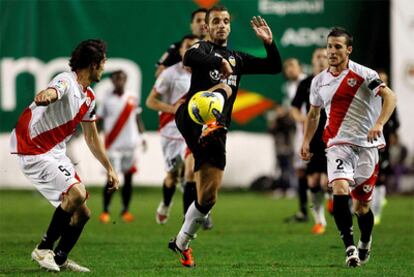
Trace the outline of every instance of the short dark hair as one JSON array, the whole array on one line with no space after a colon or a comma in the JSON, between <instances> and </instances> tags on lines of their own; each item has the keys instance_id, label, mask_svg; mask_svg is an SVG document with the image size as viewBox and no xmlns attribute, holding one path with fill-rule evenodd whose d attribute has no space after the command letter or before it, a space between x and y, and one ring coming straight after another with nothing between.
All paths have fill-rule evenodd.
<instances>
[{"instance_id":1,"label":"short dark hair","mask_svg":"<svg viewBox=\"0 0 414 277\"><path fill-rule=\"evenodd\" d=\"M105 57L106 51L106 44L103 40L97 39L90 39L81 42L73 51L70 58L69 65L72 71L75 71L81 69L87 68L92 65L99 65Z\"/></svg>"},{"instance_id":2,"label":"short dark hair","mask_svg":"<svg viewBox=\"0 0 414 277\"><path fill-rule=\"evenodd\" d=\"M227 11L228 13L228 9L226 7L222 6L214 6L208 10L206 14L205 20L206 24L209 24L209 20L210 14L211 12L216 11L222 12Z\"/></svg>"},{"instance_id":3,"label":"short dark hair","mask_svg":"<svg viewBox=\"0 0 414 277\"><path fill-rule=\"evenodd\" d=\"M189 35L185 35L183 38L182 36L181 43L186 39L191 39L191 40L195 39L199 39L199 37L195 35L191 34L187 34Z\"/></svg>"},{"instance_id":4,"label":"short dark hair","mask_svg":"<svg viewBox=\"0 0 414 277\"><path fill-rule=\"evenodd\" d=\"M338 37L342 36L345 37L346 41L346 45L348 46L352 46L353 44L353 36L345 29L341 27L336 27L332 28L327 37Z\"/></svg>"},{"instance_id":5,"label":"short dark hair","mask_svg":"<svg viewBox=\"0 0 414 277\"><path fill-rule=\"evenodd\" d=\"M127 77L127 74L122 70L115 70L117 71L113 71L110 75L110 77L112 80L115 76L120 75L125 75L123 76Z\"/></svg>"},{"instance_id":6,"label":"short dark hair","mask_svg":"<svg viewBox=\"0 0 414 277\"><path fill-rule=\"evenodd\" d=\"M201 12L206 13L209 11L205 8L199 8L195 10L191 13L191 22L193 21L196 14Z\"/></svg>"}]
</instances>

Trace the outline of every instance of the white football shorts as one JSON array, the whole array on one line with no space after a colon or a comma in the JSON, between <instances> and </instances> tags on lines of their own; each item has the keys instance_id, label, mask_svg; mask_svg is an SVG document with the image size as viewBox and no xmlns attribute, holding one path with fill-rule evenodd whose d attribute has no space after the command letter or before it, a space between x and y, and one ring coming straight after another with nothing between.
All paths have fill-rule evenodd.
<instances>
[{"instance_id":1,"label":"white football shorts","mask_svg":"<svg viewBox=\"0 0 414 277\"><path fill-rule=\"evenodd\" d=\"M185 157L186 149L187 147L185 141L182 139L174 139L168 138L161 136L161 142L162 150L164 158L165 170L168 172L176 172L179 168L183 166Z\"/></svg>"},{"instance_id":2,"label":"white football shorts","mask_svg":"<svg viewBox=\"0 0 414 277\"><path fill-rule=\"evenodd\" d=\"M351 145L344 144L340 145L335 145L326 149L328 168L328 177L329 183L339 179L343 179L348 180L351 186L352 194L353 197L361 200L369 201L371 198L373 189L375 185L376 179L378 172L378 166L379 156L377 148L367 148Z\"/></svg>"},{"instance_id":3,"label":"white football shorts","mask_svg":"<svg viewBox=\"0 0 414 277\"><path fill-rule=\"evenodd\" d=\"M57 156L48 152L40 155L18 155L19 163L23 173L34 185L36 188L53 206L58 207L60 204L62 199L62 195L66 194L74 184L81 183L80 177L76 173L74 166L69 158L64 155Z\"/></svg>"},{"instance_id":4,"label":"white football shorts","mask_svg":"<svg viewBox=\"0 0 414 277\"><path fill-rule=\"evenodd\" d=\"M136 162L135 149L127 149L125 150L112 150L108 151L108 156L111 163L114 169L118 174L123 173L133 173L137 171L136 166Z\"/></svg>"}]
</instances>

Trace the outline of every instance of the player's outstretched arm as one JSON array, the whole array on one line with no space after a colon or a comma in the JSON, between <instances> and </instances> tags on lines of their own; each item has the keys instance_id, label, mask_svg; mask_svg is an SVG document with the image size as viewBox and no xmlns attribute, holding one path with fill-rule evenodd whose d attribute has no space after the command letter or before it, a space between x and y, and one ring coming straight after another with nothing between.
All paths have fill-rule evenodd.
<instances>
[{"instance_id":1,"label":"player's outstretched arm","mask_svg":"<svg viewBox=\"0 0 414 277\"><path fill-rule=\"evenodd\" d=\"M386 87L381 87L379 90L378 95L379 95L384 99L381 112L379 117L373 128L369 130L367 138L370 143L371 141L371 143L381 136L383 129L383 127L387 121L388 121L392 114L396 106L396 96L395 94L390 88Z\"/></svg>"},{"instance_id":2,"label":"player's outstretched arm","mask_svg":"<svg viewBox=\"0 0 414 277\"><path fill-rule=\"evenodd\" d=\"M52 88L48 88L48 89L42 91L35 96L34 101L35 102L37 106L46 106L54 102L58 99L58 95L56 89Z\"/></svg>"},{"instance_id":3,"label":"player's outstretched arm","mask_svg":"<svg viewBox=\"0 0 414 277\"><path fill-rule=\"evenodd\" d=\"M111 185L110 191L118 190L119 186L119 181L118 177L111 164L106 154L106 152L99 136L95 122L81 122L81 124L86 142L89 148L92 153L100 162L103 165L107 172L108 183Z\"/></svg>"},{"instance_id":4,"label":"player's outstretched arm","mask_svg":"<svg viewBox=\"0 0 414 277\"><path fill-rule=\"evenodd\" d=\"M260 16L254 16L251 21L251 25L257 37L262 40L265 44L269 45L273 42L273 37L272 32L266 21Z\"/></svg>"},{"instance_id":5,"label":"player's outstretched arm","mask_svg":"<svg viewBox=\"0 0 414 277\"><path fill-rule=\"evenodd\" d=\"M304 134L304 139L301 150L301 158L306 161L310 160L313 154L311 153L310 152L310 143L315 133L319 123L320 116L320 112L321 108L319 107L311 106L305 121Z\"/></svg>"},{"instance_id":6,"label":"player's outstretched arm","mask_svg":"<svg viewBox=\"0 0 414 277\"><path fill-rule=\"evenodd\" d=\"M267 57L263 58L255 57L251 55L241 52L239 54L243 61L241 70L242 74L276 74L282 72L282 63L280 54L273 39L273 35L270 28L262 17L258 16L252 18L251 23L252 28L259 39L263 41L267 55Z\"/></svg>"}]
</instances>

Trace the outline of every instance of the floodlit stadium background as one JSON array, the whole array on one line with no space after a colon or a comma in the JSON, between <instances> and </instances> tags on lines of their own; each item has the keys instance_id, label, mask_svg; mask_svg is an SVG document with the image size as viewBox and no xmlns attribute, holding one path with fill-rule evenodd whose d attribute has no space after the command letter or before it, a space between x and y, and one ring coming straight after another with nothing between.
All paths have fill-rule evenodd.
<instances>
[{"instance_id":1,"label":"floodlit stadium background","mask_svg":"<svg viewBox=\"0 0 414 277\"><path fill-rule=\"evenodd\" d=\"M55 74L68 69L68 56L79 41L89 38L103 38L108 44L108 59L105 78L94 87L98 100L102 98L111 86L108 75L111 71L122 69L128 73L129 88L135 91L143 107L143 119L146 125L149 148L146 153L139 153L139 173L134 183L159 186L164 175L160 143L156 131L158 122L157 113L146 108L144 102L155 81L154 77L155 63L169 45L189 32L190 13L199 6L209 7L217 2L228 7L232 16L232 31L229 42L229 47L256 55L265 55L264 48L255 36L249 25L250 18L254 15L262 15L270 25L283 58L294 57L299 58L308 74L311 55L314 48L325 46L327 32L334 26L343 26L354 35L354 51L350 59L374 69L385 69L391 76L391 88L398 94L398 111L401 123L400 134L402 143L407 146L411 154L408 160L408 167L412 164L412 155L414 148L414 130L411 119L414 100L414 9L411 0L378 1L366 0L261 0L239 1L235 0L219 1L212 0L106 1L22 1L0 0L0 119L0 187L32 187L18 169L17 160L8 152L8 134L14 126L20 113L32 100L35 93L43 89ZM228 165L224 180L224 186L247 186L260 175L277 175L272 138L266 132L265 109L258 111L253 106L282 100L281 87L283 83L283 75L273 76L244 76L240 86L243 91L244 102L235 108L242 117L234 120L228 142ZM80 159L80 174L86 184L103 184L105 176L98 163L94 161L82 139L76 139L75 150ZM405 185L414 186L414 179L407 174L402 181Z\"/></svg>"}]
</instances>

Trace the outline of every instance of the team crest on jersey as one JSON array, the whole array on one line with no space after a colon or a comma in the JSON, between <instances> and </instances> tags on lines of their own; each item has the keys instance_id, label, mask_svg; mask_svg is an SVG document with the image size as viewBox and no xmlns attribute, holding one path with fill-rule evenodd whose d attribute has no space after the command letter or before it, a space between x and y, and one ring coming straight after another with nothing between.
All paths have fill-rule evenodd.
<instances>
[{"instance_id":1,"label":"team crest on jersey","mask_svg":"<svg viewBox=\"0 0 414 277\"><path fill-rule=\"evenodd\" d=\"M350 78L347 80L347 84L351 87L354 87L357 83L356 79L352 78Z\"/></svg>"},{"instance_id":2,"label":"team crest on jersey","mask_svg":"<svg viewBox=\"0 0 414 277\"><path fill-rule=\"evenodd\" d=\"M56 89L60 90L58 91L62 91L66 90L67 86L68 88L68 84L66 80L58 80L58 82L56 84Z\"/></svg>"},{"instance_id":3,"label":"team crest on jersey","mask_svg":"<svg viewBox=\"0 0 414 277\"><path fill-rule=\"evenodd\" d=\"M372 186L367 184L362 186L364 187L362 188L365 193L367 193L371 192L372 188Z\"/></svg>"},{"instance_id":4,"label":"team crest on jersey","mask_svg":"<svg viewBox=\"0 0 414 277\"><path fill-rule=\"evenodd\" d=\"M236 64L236 59L232 56L231 55L228 59L229 62L234 68Z\"/></svg>"},{"instance_id":5,"label":"team crest on jersey","mask_svg":"<svg viewBox=\"0 0 414 277\"><path fill-rule=\"evenodd\" d=\"M209 74L211 79L215 81L221 80L220 79L222 74L216 69L211 71L210 72Z\"/></svg>"},{"instance_id":6,"label":"team crest on jersey","mask_svg":"<svg viewBox=\"0 0 414 277\"><path fill-rule=\"evenodd\" d=\"M87 97L86 100L86 105L89 106L90 106L91 102L91 98L89 97Z\"/></svg>"}]
</instances>

